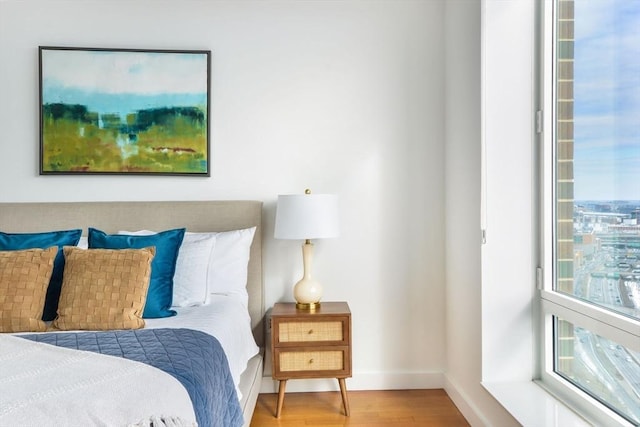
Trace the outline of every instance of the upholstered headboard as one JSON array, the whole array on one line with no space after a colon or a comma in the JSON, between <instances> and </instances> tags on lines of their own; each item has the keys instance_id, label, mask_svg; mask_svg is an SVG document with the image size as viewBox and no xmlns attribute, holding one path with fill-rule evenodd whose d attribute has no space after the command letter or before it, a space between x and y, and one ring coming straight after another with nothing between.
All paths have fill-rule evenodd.
<instances>
[{"instance_id":1,"label":"upholstered headboard","mask_svg":"<svg viewBox=\"0 0 640 427\"><path fill-rule=\"evenodd\" d=\"M193 232L226 231L256 226L257 228L251 248L251 255L249 263L247 288L249 296L249 310L252 321L253 332L259 346L264 346L264 303L262 269L262 218L262 201L163 201L159 202L86 202L36 203L0 203L0 230L6 232L34 232L83 228L85 235L89 226L113 233L122 230L135 230L142 229L161 230L184 227Z\"/></svg>"}]
</instances>

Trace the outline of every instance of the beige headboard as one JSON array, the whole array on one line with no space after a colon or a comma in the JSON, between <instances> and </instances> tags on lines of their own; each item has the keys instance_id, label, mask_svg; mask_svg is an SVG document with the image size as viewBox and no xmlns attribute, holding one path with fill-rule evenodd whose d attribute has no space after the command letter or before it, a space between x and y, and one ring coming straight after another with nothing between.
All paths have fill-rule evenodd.
<instances>
[{"instance_id":1,"label":"beige headboard","mask_svg":"<svg viewBox=\"0 0 640 427\"><path fill-rule=\"evenodd\" d=\"M262 269L262 201L163 201L159 202L81 202L43 203L0 203L0 231L9 232L35 232L83 228L85 236L89 226L112 233L122 230L136 230L140 229L161 230L184 227L193 232L224 231L253 227L257 227L251 250L248 273L249 310L252 321L253 332L259 346L264 346L264 330L263 326L264 304Z\"/></svg>"}]
</instances>

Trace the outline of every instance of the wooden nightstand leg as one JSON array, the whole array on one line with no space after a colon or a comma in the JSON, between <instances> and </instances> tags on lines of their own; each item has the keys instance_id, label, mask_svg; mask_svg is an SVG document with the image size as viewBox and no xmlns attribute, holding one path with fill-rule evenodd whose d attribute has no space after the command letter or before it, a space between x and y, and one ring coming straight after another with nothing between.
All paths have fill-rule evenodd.
<instances>
[{"instance_id":1,"label":"wooden nightstand leg","mask_svg":"<svg viewBox=\"0 0 640 427\"><path fill-rule=\"evenodd\" d=\"M279 383L278 399L276 413L276 418L280 417L283 404L286 385L287 380L280 380Z\"/></svg>"},{"instance_id":2,"label":"wooden nightstand leg","mask_svg":"<svg viewBox=\"0 0 640 427\"><path fill-rule=\"evenodd\" d=\"M343 404L345 413L346 416L350 416L350 410L348 397L347 392L345 379L343 378L338 378L338 380L342 397Z\"/></svg>"}]
</instances>

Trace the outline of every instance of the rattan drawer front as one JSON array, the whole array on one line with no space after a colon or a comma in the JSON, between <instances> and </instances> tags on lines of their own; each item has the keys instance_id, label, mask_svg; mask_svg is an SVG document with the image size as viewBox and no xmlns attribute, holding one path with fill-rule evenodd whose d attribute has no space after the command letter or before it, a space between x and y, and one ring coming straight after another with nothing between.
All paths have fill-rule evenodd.
<instances>
[{"instance_id":1,"label":"rattan drawer front","mask_svg":"<svg viewBox=\"0 0 640 427\"><path fill-rule=\"evenodd\" d=\"M343 351L305 351L303 352L281 352L279 355L280 365L280 372L313 371L338 371L344 369L344 362Z\"/></svg>"},{"instance_id":2,"label":"rattan drawer front","mask_svg":"<svg viewBox=\"0 0 640 427\"><path fill-rule=\"evenodd\" d=\"M343 323L340 321L323 321L321 322L282 322L279 326L279 342L307 342L330 341L343 341Z\"/></svg>"}]
</instances>

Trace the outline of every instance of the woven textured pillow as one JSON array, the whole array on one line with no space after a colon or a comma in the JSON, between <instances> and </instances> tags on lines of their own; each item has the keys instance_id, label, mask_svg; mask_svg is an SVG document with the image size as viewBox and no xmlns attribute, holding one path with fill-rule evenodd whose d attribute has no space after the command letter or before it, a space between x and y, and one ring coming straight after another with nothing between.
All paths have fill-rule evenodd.
<instances>
[{"instance_id":1,"label":"woven textured pillow","mask_svg":"<svg viewBox=\"0 0 640 427\"><path fill-rule=\"evenodd\" d=\"M115 249L155 247L156 251L152 267L152 273L143 318L157 318L168 317L176 315L176 311L171 309L173 293L173 284L177 258L185 232L185 228L166 230L153 235L140 236L122 235L109 235L100 230L88 227L88 240L89 248Z\"/></svg>"},{"instance_id":2,"label":"woven textured pillow","mask_svg":"<svg viewBox=\"0 0 640 427\"><path fill-rule=\"evenodd\" d=\"M92 330L137 329L144 327L145 323L142 318L151 274L151 263L155 254L155 248L131 249L80 249L76 247L64 247L65 265L62 288L58 309L58 315L52 324L52 329L65 330Z\"/></svg>"},{"instance_id":3,"label":"woven textured pillow","mask_svg":"<svg viewBox=\"0 0 640 427\"><path fill-rule=\"evenodd\" d=\"M41 320L48 286L51 277L58 248L54 246L46 249L37 249L0 251L0 332L24 332L28 331L39 332L46 330L46 324Z\"/></svg>"},{"instance_id":4,"label":"woven textured pillow","mask_svg":"<svg viewBox=\"0 0 640 427\"><path fill-rule=\"evenodd\" d=\"M54 268L47 291L44 308L42 315L42 320L46 321L50 321L54 319L56 315L57 305L59 299L64 267L64 257L62 251L62 247L70 245L76 245L81 237L82 231L81 229L29 233L10 233L0 232L0 250L20 250L36 248L45 249L55 245L59 248L58 253L54 262Z\"/></svg>"}]
</instances>

